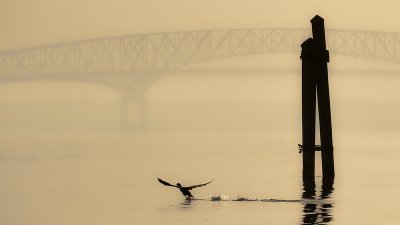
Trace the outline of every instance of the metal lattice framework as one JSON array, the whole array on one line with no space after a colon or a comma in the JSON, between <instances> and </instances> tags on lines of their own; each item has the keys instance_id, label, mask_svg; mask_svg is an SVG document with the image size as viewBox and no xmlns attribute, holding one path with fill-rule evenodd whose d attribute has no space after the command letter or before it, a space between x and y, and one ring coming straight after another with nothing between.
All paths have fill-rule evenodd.
<instances>
[{"instance_id":1,"label":"metal lattice framework","mask_svg":"<svg viewBox=\"0 0 400 225\"><path fill-rule=\"evenodd\" d=\"M300 52L300 44L307 38L311 36L311 31L307 29L238 29L234 30L216 30L194 31L144 34L97 39L58 44L10 51L0 52L0 80L23 79L29 77L59 77L67 75L92 77L107 76L118 74L133 75L178 68L181 66L206 60L224 57L228 57L277 52ZM361 57L400 63L400 33L389 33L365 31L337 30L328 30L326 34L328 48L332 54L337 54Z\"/></svg>"}]
</instances>

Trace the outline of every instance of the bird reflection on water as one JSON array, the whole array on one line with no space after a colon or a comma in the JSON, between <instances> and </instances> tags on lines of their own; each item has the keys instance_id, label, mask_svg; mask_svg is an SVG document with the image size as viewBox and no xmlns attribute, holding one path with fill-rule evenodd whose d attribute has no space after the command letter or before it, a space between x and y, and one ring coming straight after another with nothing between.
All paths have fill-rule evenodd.
<instances>
[{"instance_id":1,"label":"bird reflection on water","mask_svg":"<svg viewBox=\"0 0 400 225\"><path fill-rule=\"evenodd\" d=\"M303 210L302 225L326 225L330 223L333 219L331 212L332 208L333 208L333 204L326 200L330 199L333 192L333 181L323 181L322 188L320 195L316 197L316 189L315 182L303 183L303 192L302 197L305 203Z\"/></svg>"},{"instance_id":2,"label":"bird reflection on water","mask_svg":"<svg viewBox=\"0 0 400 225\"><path fill-rule=\"evenodd\" d=\"M185 198L183 202L180 203L181 208L184 209L190 209L192 205L192 199L188 198Z\"/></svg>"}]
</instances>

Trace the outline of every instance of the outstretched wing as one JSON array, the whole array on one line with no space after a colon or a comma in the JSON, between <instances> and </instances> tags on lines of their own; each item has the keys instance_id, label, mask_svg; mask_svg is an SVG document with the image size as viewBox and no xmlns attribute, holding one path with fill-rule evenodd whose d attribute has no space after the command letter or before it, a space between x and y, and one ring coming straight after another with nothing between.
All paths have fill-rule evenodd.
<instances>
[{"instance_id":1,"label":"outstretched wing","mask_svg":"<svg viewBox=\"0 0 400 225\"><path fill-rule=\"evenodd\" d=\"M191 186L186 189L191 190L195 188L204 186L214 181L214 180L211 181L203 184L195 185Z\"/></svg>"},{"instance_id":2,"label":"outstretched wing","mask_svg":"<svg viewBox=\"0 0 400 225\"><path fill-rule=\"evenodd\" d=\"M178 187L167 182L162 180L163 179L158 178L158 181L162 184L166 185L167 186Z\"/></svg>"}]
</instances>

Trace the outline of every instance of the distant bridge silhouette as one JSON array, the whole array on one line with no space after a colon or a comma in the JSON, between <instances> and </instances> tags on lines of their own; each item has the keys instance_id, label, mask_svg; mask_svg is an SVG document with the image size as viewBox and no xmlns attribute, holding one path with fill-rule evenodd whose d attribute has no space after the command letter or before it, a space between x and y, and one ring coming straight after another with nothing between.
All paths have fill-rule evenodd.
<instances>
[{"instance_id":1,"label":"distant bridge silhouette","mask_svg":"<svg viewBox=\"0 0 400 225\"><path fill-rule=\"evenodd\" d=\"M311 35L311 30L307 29L246 29L210 30L173 32L142 34L85 40L0 52L0 82L12 81L41 80L69 80L95 82L99 82L122 89L123 93L121 111L125 110L130 102L135 102L142 106L144 101L143 95L147 89L163 72L178 69L183 66L214 59L259 54L281 52L296 52L300 54L300 44ZM326 36L328 48L331 54L353 56L396 63L400 63L400 33L348 30L327 30ZM129 112L120 117L126 122Z\"/></svg>"},{"instance_id":2,"label":"distant bridge silhouette","mask_svg":"<svg viewBox=\"0 0 400 225\"><path fill-rule=\"evenodd\" d=\"M182 66L208 60L220 58L278 52L300 52L300 44L307 38L311 36L311 31L307 29L234 29L230 30L213 30L174 32L143 34L86 40L0 52L0 80L49 79L67 75L72 79L93 78L103 79L105 77L122 75L128 77L138 74L146 74L157 73L170 69L176 69ZM341 30L328 30L326 40L331 54L354 56L396 63L400 63L400 34L369 31Z\"/></svg>"}]
</instances>

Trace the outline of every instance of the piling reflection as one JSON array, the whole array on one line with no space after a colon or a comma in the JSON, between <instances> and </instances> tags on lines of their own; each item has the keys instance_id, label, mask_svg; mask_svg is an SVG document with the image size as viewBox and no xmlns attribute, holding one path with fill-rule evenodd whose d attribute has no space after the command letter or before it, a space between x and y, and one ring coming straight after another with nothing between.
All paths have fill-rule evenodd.
<instances>
[{"instance_id":1,"label":"piling reflection","mask_svg":"<svg viewBox=\"0 0 400 225\"><path fill-rule=\"evenodd\" d=\"M333 205L329 200L333 192L333 181L328 181L324 180L322 185L320 194L318 197L316 194L316 187L315 182L303 183L303 192L302 197L305 203L303 210L302 225L326 225L330 223L333 219L331 212Z\"/></svg>"}]
</instances>

